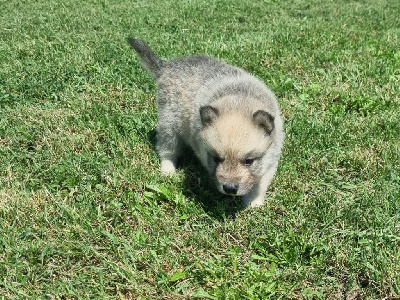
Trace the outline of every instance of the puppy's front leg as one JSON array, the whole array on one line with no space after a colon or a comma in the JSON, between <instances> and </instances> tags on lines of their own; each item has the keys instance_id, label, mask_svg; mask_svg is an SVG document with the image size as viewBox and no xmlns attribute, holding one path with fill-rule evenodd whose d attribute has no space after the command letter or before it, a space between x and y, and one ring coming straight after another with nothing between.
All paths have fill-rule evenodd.
<instances>
[{"instance_id":1,"label":"puppy's front leg","mask_svg":"<svg viewBox=\"0 0 400 300\"><path fill-rule=\"evenodd\" d=\"M278 163L274 165L263 175L258 183L254 185L250 192L242 197L242 204L245 208L250 207L259 207L263 205L265 200L265 195L268 188L276 172Z\"/></svg>"},{"instance_id":2,"label":"puppy's front leg","mask_svg":"<svg viewBox=\"0 0 400 300\"><path fill-rule=\"evenodd\" d=\"M181 152L181 147L178 135L170 129L163 126L163 123L159 123L157 135L157 144L156 148L160 158L161 164L161 172L165 175L173 175L175 172L178 158Z\"/></svg>"}]
</instances>

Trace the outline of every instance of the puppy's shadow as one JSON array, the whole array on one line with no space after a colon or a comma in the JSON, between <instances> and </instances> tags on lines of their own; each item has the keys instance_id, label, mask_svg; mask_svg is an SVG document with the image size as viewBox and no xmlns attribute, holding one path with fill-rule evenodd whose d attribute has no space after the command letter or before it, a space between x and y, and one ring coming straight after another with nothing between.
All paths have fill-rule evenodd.
<instances>
[{"instance_id":1,"label":"puppy's shadow","mask_svg":"<svg viewBox=\"0 0 400 300\"><path fill-rule=\"evenodd\" d=\"M183 194L187 197L192 199L201 205L207 214L216 219L222 221L228 218L235 218L238 212L244 209L241 203L241 197L228 196L223 194L218 191L213 180L206 170L201 164L190 147L186 146L183 150L180 158L178 162L178 169L183 170L185 177L183 184ZM156 130L153 130L148 133L148 139L155 152L156 136Z\"/></svg>"}]
</instances>

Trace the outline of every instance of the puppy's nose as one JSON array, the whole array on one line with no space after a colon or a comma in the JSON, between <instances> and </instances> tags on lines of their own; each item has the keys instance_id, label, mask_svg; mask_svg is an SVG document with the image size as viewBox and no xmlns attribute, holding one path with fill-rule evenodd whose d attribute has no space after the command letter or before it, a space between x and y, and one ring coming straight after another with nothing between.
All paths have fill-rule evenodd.
<instances>
[{"instance_id":1,"label":"puppy's nose","mask_svg":"<svg viewBox=\"0 0 400 300\"><path fill-rule=\"evenodd\" d=\"M227 184L223 184L223 189L227 194L231 194L233 195L237 194L238 189L239 185L235 183L225 183Z\"/></svg>"}]
</instances>

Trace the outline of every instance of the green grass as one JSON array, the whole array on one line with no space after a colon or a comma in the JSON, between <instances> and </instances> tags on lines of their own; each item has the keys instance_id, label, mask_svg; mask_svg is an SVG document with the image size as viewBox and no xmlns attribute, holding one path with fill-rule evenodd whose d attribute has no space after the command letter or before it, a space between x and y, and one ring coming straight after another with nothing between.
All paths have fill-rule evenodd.
<instances>
[{"instance_id":1,"label":"green grass","mask_svg":"<svg viewBox=\"0 0 400 300\"><path fill-rule=\"evenodd\" d=\"M400 295L400 4L398 0L330 1L246 1L232 0L210 1L37 1L1 1L0 22L0 299L211 299L397 299ZM241 210L239 200L219 195L194 157L190 154L176 177L166 178L160 175L158 158L154 150L156 121L155 86L124 39L128 34L146 40L161 57L169 58L196 53L205 53L242 67L259 77L276 92L283 112L287 137L278 173L267 195L266 205L262 209Z\"/></svg>"}]
</instances>

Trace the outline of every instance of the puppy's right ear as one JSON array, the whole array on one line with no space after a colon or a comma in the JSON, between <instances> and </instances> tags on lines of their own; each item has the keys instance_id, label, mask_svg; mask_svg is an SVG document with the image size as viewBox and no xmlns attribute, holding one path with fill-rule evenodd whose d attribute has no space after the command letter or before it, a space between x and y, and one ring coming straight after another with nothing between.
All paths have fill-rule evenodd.
<instances>
[{"instance_id":1,"label":"puppy's right ear","mask_svg":"<svg viewBox=\"0 0 400 300\"><path fill-rule=\"evenodd\" d=\"M214 122L214 121L219 115L219 111L215 108L211 106L204 106L200 108L200 114L201 122L203 126L207 126Z\"/></svg>"},{"instance_id":2,"label":"puppy's right ear","mask_svg":"<svg viewBox=\"0 0 400 300\"><path fill-rule=\"evenodd\" d=\"M257 125L264 129L267 134L270 135L272 131L273 131L275 127L274 122L274 118L271 114L267 112L262 110L257 110L253 115L253 120L255 123Z\"/></svg>"}]
</instances>

